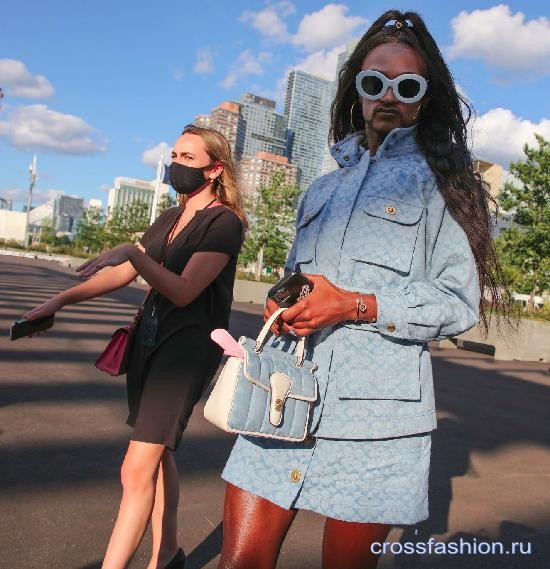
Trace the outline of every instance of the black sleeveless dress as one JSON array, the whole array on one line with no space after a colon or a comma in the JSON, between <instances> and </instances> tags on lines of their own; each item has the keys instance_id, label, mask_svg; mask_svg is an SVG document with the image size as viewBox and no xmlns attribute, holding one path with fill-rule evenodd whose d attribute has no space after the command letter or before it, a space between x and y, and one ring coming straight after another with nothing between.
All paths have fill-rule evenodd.
<instances>
[{"instance_id":1,"label":"black sleeveless dress","mask_svg":"<svg viewBox=\"0 0 550 569\"><path fill-rule=\"evenodd\" d=\"M219 275L195 300L185 307L178 307L165 297L154 291L149 295L134 337L127 374L127 387L129 414L127 424L133 427L132 440L165 445L174 451L177 447L194 406L215 375L222 358L222 349L210 339L210 333L214 328L228 328L237 260L243 239L242 222L236 214L224 206L216 206L197 211L194 217L169 245L165 246L168 234L183 212L179 206L165 210L143 235L141 242L149 256L176 274L181 274L192 255L197 252L210 251L226 253L231 258ZM156 333L151 341L150 326L153 306L157 315Z\"/></svg>"}]
</instances>

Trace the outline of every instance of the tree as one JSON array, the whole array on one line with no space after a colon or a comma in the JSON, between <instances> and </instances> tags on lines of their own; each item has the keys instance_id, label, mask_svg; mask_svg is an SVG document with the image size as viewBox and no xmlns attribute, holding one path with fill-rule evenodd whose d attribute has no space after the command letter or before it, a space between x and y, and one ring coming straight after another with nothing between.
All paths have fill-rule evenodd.
<instances>
[{"instance_id":1,"label":"tree","mask_svg":"<svg viewBox=\"0 0 550 569\"><path fill-rule=\"evenodd\" d=\"M537 134L538 149L524 145L525 158L511 164L511 172L521 183L517 185L511 182L506 183L499 200L503 209L512 213L512 224L499 235L496 245L500 255L504 273L509 285L517 292L529 294L533 296L550 288L550 142Z\"/></svg>"},{"instance_id":2,"label":"tree","mask_svg":"<svg viewBox=\"0 0 550 569\"><path fill-rule=\"evenodd\" d=\"M149 225L150 217L148 204L145 201L137 200L124 207L115 207L105 225L105 232L106 236L105 243L109 249L123 243L134 242L136 238L136 234L145 231Z\"/></svg>"},{"instance_id":3,"label":"tree","mask_svg":"<svg viewBox=\"0 0 550 569\"><path fill-rule=\"evenodd\" d=\"M76 246L85 249L91 253L95 253L103 251L106 239L105 228L105 217L103 211L96 207L87 207L84 211L82 216L78 222L75 239Z\"/></svg>"},{"instance_id":4,"label":"tree","mask_svg":"<svg viewBox=\"0 0 550 569\"><path fill-rule=\"evenodd\" d=\"M50 217L43 220L41 226L39 239L40 243L50 246L58 245L58 239L57 239L53 221Z\"/></svg>"},{"instance_id":5,"label":"tree","mask_svg":"<svg viewBox=\"0 0 550 569\"><path fill-rule=\"evenodd\" d=\"M177 200L174 198L167 192L160 197L157 208L157 217L163 212L167 209L173 207L177 204Z\"/></svg>"},{"instance_id":6,"label":"tree","mask_svg":"<svg viewBox=\"0 0 550 569\"><path fill-rule=\"evenodd\" d=\"M250 216L252 229L244 244L239 261L244 264L257 261L262 251L263 257L263 265L278 267L284 265L288 251L294 235L293 231L297 199L300 192L299 188L285 183L285 177L283 172L276 172L268 185L259 187L257 196L251 199L247 206Z\"/></svg>"}]
</instances>

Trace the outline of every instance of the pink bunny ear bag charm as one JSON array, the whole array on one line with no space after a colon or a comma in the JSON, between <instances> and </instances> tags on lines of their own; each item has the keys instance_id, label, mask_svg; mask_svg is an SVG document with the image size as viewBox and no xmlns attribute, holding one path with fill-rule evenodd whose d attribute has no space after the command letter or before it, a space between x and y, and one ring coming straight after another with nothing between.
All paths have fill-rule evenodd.
<instances>
[{"instance_id":1,"label":"pink bunny ear bag charm","mask_svg":"<svg viewBox=\"0 0 550 569\"><path fill-rule=\"evenodd\" d=\"M224 349L224 354L230 356L236 357L240 359L244 359L244 351L241 345L231 336L227 330L223 329L216 329L211 332L211 339L220 346Z\"/></svg>"}]
</instances>

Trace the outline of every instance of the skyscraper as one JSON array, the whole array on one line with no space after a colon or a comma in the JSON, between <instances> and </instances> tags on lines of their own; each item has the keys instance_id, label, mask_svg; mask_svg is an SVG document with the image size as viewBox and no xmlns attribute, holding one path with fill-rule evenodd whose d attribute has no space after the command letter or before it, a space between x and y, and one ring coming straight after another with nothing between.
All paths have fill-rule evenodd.
<instances>
[{"instance_id":1,"label":"skyscraper","mask_svg":"<svg viewBox=\"0 0 550 569\"><path fill-rule=\"evenodd\" d=\"M225 101L219 105L208 115L199 115L195 117L194 124L198 126L209 127L221 132L226 138L230 144L233 156L238 161L242 156L245 143L245 122L241 112L241 105L235 102Z\"/></svg>"},{"instance_id":2,"label":"skyscraper","mask_svg":"<svg viewBox=\"0 0 550 569\"><path fill-rule=\"evenodd\" d=\"M249 93L244 93L241 97L240 107L245 127L245 132L243 156L254 156L258 151L281 155L285 155L286 143L286 122L285 117L275 111L276 101Z\"/></svg>"},{"instance_id":3,"label":"skyscraper","mask_svg":"<svg viewBox=\"0 0 550 569\"><path fill-rule=\"evenodd\" d=\"M335 98L337 90L339 74L344 64L355 49L360 39L357 38L349 41L346 45L345 50L338 55L335 79L332 84L331 101ZM325 174L338 168L336 161L332 157L330 153L330 145L333 143L329 143L325 148L322 169L322 174Z\"/></svg>"},{"instance_id":4,"label":"skyscraper","mask_svg":"<svg viewBox=\"0 0 550 569\"><path fill-rule=\"evenodd\" d=\"M255 156L247 156L242 159L240 163L240 172L241 186L243 191L250 195L254 194L260 186L268 186L276 172L282 172L285 186L296 186L298 171L297 166L289 163L288 157L266 152L258 151Z\"/></svg>"},{"instance_id":5,"label":"skyscraper","mask_svg":"<svg viewBox=\"0 0 550 569\"><path fill-rule=\"evenodd\" d=\"M288 134L287 143L287 155L291 158L291 162L298 166L300 175L299 182L301 189L305 190L322 171L324 154L326 147L329 128L329 118L332 90L332 81L298 70L293 70L288 74L284 113L287 121Z\"/></svg>"}]
</instances>

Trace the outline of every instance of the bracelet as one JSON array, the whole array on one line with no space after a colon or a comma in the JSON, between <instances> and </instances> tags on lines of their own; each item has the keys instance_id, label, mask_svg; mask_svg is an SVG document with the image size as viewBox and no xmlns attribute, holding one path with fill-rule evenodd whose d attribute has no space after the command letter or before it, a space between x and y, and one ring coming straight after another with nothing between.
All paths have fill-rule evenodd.
<instances>
[{"instance_id":1,"label":"bracelet","mask_svg":"<svg viewBox=\"0 0 550 569\"><path fill-rule=\"evenodd\" d=\"M356 303L357 309L355 323L359 323L361 321L360 316L362 314L366 314L367 310L367 306L363 299L361 293L357 299L356 298Z\"/></svg>"}]
</instances>

